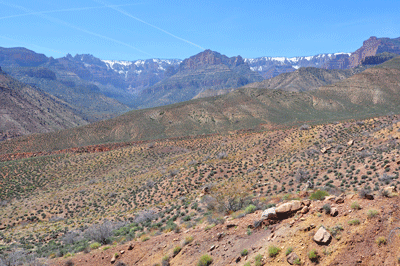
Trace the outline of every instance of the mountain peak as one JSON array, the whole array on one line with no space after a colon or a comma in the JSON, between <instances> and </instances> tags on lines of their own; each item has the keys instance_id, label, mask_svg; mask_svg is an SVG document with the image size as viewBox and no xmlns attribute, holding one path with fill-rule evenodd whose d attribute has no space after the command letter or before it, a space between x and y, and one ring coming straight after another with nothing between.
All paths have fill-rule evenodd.
<instances>
[{"instance_id":1,"label":"mountain peak","mask_svg":"<svg viewBox=\"0 0 400 266\"><path fill-rule=\"evenodd\" d=\"M245 63L244 59L240 56L232 57L230 58L215 51L209 50L211 49L207 49L199 53L184 60L180 65L180 70L182 71L189 70L193 70L211 65L218 65L222 64L226 65L230 68L232 68Z\"/></svg>"}]
</instances>

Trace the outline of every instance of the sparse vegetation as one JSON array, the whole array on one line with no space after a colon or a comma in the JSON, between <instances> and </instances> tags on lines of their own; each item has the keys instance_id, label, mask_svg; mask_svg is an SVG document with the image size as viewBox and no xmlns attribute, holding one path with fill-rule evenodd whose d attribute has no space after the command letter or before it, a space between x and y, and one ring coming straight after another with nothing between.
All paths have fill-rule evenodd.
<instances>
[{"instance_id":1,"label":"sparse vegetation","mask_svg":"<svg viewBox=\"0 0 400 266\"><path fill-rule=\"evenodd\" d=\"M373 218L377 216L379 212L377 210L371 209L372 210L368 210L367 213L367 217L369 218Z\"/></svg>"},{"instance_id":2,"label":"sparse vegetation","mask_svg":"<svg viewBox=\"0 0 400 266\"><path fill-rule=\"evenodd\" d=\"M198 263L197 262L197 266L206 266L211 265L211 264L213 261L212 257L207 254L201 256Z\"/></svg>"},{"instance_id":3,"label":"sparse vegetation","mask_svg":"<svg viewBox=\"0 0 400 266\"><path fill-rule=\"evenodd\" d=\"M355 201L351 203L351 208L355 210L357 210L361 209L361 208L358 202L356 201Z\"/></svg>"},{"instance_id":4,"label":"sparse vegetation","mask_svg":"<svg viewBox=\"0 0 400 266\"><path fill-rule=\"evenodd\" d=\"M318 190L316 191L310 195L310 200L323 200L327 195L328 197L329 193L323 190Z\"/></svg>"},{"instance_id":5,"label":"sparse vegetation","mask_svg":"<svg viewBox=\"0 0 400 266\"><path fill-rule=\"evenodd\" d=\"M271 246L269 246L268 251L269 257L276 257L280 251L280 248L277 247L273 245Z\"/></svg>"}]
</instances>

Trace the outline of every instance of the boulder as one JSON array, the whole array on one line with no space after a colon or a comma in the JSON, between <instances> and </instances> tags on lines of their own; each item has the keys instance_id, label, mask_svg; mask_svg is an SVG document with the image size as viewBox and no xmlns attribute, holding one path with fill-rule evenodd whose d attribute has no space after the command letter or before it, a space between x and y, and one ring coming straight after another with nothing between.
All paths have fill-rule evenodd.
<instances>
[{"instance_id":1,"label":"boulder","mask_svg":"<svg viewBox=\"0 0 400 266\"><path fill-rule=\"evenodd\" d=\"M336 204L340 204L344 203L344 197L339 197L341 196L337 197L336 197L334 201Z\"/></svg>"},{"instance_id":2,"label":"boulder","mask_svg":"<svg viewBox=\"0 0 400 266\"><path fill-rule=\"evenodd\" d=\"M321 226L315 234L313 238L314 241L318 244L328 244L332 237L330 233L322 226Z\"/></svg>"},{"instance_id":3,"label":"boulder","mask_svg":"<svg viewBox=\"0 0 400 266\"><path fill-rule=\"evenodd\" d=\"M354 140L350 140L347 144L349 146L353 145L354 144Z\"/></svg>"},{"instance_id":4,"label":"boulder","mask_svg":"<svg viewBox=\"0 0 400 266\"><path fill-rule=\"evenodd\" d=\"M288 202L281 205L276 208L275 211L277 215L284 214L286 214L298 211L299 210L302 208L302 205L300 201L298 200L295 200Z\"/></svg>"},{"instance_id":5,"label":"boulder","mask_svg":"<svg viewBox=\"0 0 400 266\"><path fill-rule=\"evenodd\" d=\"M311 204L311 200L307 199L302 201L302 205L307 206L309 207Z\"/></svg>"},{"instance_id":6,"label":"boulder","mask_svg":"<svg viewBox=\"0 0 400 266\"><path fill-rule=\"evenodd\" d=\"M276 212L275 211L275 207L271 207L271 208L264 210L261 216L261 219L272 219L277 218Z\"/></svg>"},{"instance_id":7,"label":"boulder","mask_svg":"<svg viewBox=\"0 0 400 266\"><path fill-rule=\"evenodd\" d=\"M331 196L326 196L324 200L325 202L330 201L334 201L336 197L333 195L329 195Z\"/></svg>"},{"instance_id":8,"label":"boulder","mask_svg":"<svg viewBox=\"0 0 400 266\"><path fill-rule=\"evenodd\" d=\"M330 215L334 217L338 215L338 213L339 213L337 208L331 208Z\"/></svg>"},{"instance_id":9,"label":"boulder","mask_svg":"<svg viewBox=\"0 0 400 266\"><path fill-rule=\"evenodd\" d=\"M292 252L287 256L287 261L290 265L294 265L295 260L300 258L298 256L296 253Z\"/></svg>"},{"instance_id":10,"label":"boulder","mask_svg":"<svg viewBox=\"0 0 400 266\"><path fill-rule=\"evenodd\" d=\"M396 192L396 188L393 186L388 186L383 189L383 190L388 193L390 194L388 195L391 195Z\"/></svg>"},{"instance_id":11,"label":"boulder","mask_svg":"<svg viewBox=\"0 0 400 266\"><path fill-rule=\"evenodd\" d=\"M309 207L308 206L304 206L301 210L300 212L303 214L305 214L309 211Z\"/></svg>"}]
</instances>

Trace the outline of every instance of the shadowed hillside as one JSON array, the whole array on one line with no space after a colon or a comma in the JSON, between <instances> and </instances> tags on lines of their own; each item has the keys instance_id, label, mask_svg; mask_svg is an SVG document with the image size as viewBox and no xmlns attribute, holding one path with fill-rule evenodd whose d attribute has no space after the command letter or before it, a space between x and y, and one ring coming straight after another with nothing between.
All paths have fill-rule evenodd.
<instances>
[{"instance_id":1,"label":"shadowed hillside","mask_svg":"<svg viewBox=\"0 0 400 266\"><path fill-rule=\"evenodd\" d=\"M2 140L24 135L35 133L45 133L87 124L88 122L76 114L77 112L71 106L64 102L39 90L17 81L0 70L0 140Z\"/></svg>"}]
</instances>

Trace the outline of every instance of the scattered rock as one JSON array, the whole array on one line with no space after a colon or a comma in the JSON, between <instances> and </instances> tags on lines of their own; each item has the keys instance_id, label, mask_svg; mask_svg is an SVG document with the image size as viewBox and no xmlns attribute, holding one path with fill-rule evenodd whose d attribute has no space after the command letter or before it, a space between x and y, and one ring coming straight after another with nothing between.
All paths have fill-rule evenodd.
<instances>
[{"instance_id":1,"label":"scattered rock","mask_svg":"<svg viewBox=\"0 0 400 266\"><path fill-rule=\"evenodd\" d=\"M304 206L301 210L300 212L303 214L305 214L309 211L309 207L308 206Z\"/></svg>"},{"instance_id":2,"label":"scattered rock","mask_svg":"<svg viewBox=\"0 0 400 266\"><path fill-rule=\"evenodd\" d=\"M287 261L289 264L294 265L295 260L300 258L298 256L296 253L292 252L287 256Z\"/></svg>"},{"instance_id":3,"label":"scattered rock","mask_svg":"<svg viewBox=\"0 0 400 266\"><path fill-rule=\"evenodd\" d=\"M339 213L337 208L331 208L331 210L330 215L334 217L338 215L338 213Z\"/></svg>"},{"instance_id":4,"label":"scattered rock","mask_svg":"<svg viewBox=\"0 0 400 266\"><path fill-rule=\"evenodd\" d=\"M120 254L124 254L126 252L124 250L120 250Z\"/></svg>"},{"instance_id":5,"label":"scattered rock","mask_svg":"<svg viewBox=\"0 0 400 266\"><path fill-rule=\"evenodd\" d=\"M235 261L237 263L239 263L241 260L241 256L238 256Z\"/></svg>"},{"instance_id":6,"label":"scattered rock","mask_svg":"<svg viewBox=\"0 0 400 266\"><path fill-rule=\"evenodd\" d=\"M215 249L215 245L212 245L209 250L209 251L213 251Z\"/></svg>"},{"instance_id":7,"label":"scattered rock","mask_svg":"<svg viewBox=\"0 0 400 266\"><path fill-rule=\"evenodd\" d=\"M349 146L353 145L354 144L354 140L350 140L347 144Z\"/></svg>"},{"instance_id":8,"label":"scattered rock","mask_svg":"<svg viewBox=\"0 0 400 266\"><path fill-rule=\"evenodd\" d=\"M273 219L277 218L276 211L275 212L275 207L270 207L272 208L267 209L262 213L261 218L264 219Z\"/></svg>"},{"instance_id":9,"label":"scattered rock","mask_svg":"<svg viewBox=\"0 0 400 266\"><path fill-rule=\"evenodd\" d=\"M133 250L134 246L132 243L130 245L129 243L128 250Z\"/></svg>"},{"instance_id":10,"label":"scattered rock","mask_svg":"<svg viewBox=\"0 0 400 266\"><path fill-rule=\"evenodd\" d=\"M311 204L311 200L307 199L302 201L302 205L307 206L309 207Z\"/></svg>"},{"instance_id":11,"label":"scattered rock","mask_svg":"<svg viewBox=\"0 0 400 266\"><path fill-rule=\"evenodd\" d=\"M227 224L226 226L228 229L231 228L238 226L235 224Z\"/></svg>"},{"instance_id":12,"label":"scattered rock","mask_svg":"<svg viewBox=\"0 0 400 266\"><path fill-rule=\"evenodd\" d=\"M316 243L319 244L328 244L332 237L330 233L322 226L321 226L315 234L313 238Z\"/></svg>"},{"instance_id":13,"label":"scattered rock","mask_svg":"<svg viewBox=\"0 0 400 266\"><path fill-rule=\"evenodd\" d=\"M335 201L336 204L340 204L344 203L344 197L339 197L341 196L337 197L336 197L334 201Z\"/></svg>"},{"instance_id":14,"label":"scattered rock","mask_svg":"<svg viewBox=\"0 0 400 266\"><path fill-rule=\"evenodd\" d=\"M109 261L113 264L114 262L115 264L116 258L114 255L111 259L111 261Z\"/></svg>"}]
</instances>

